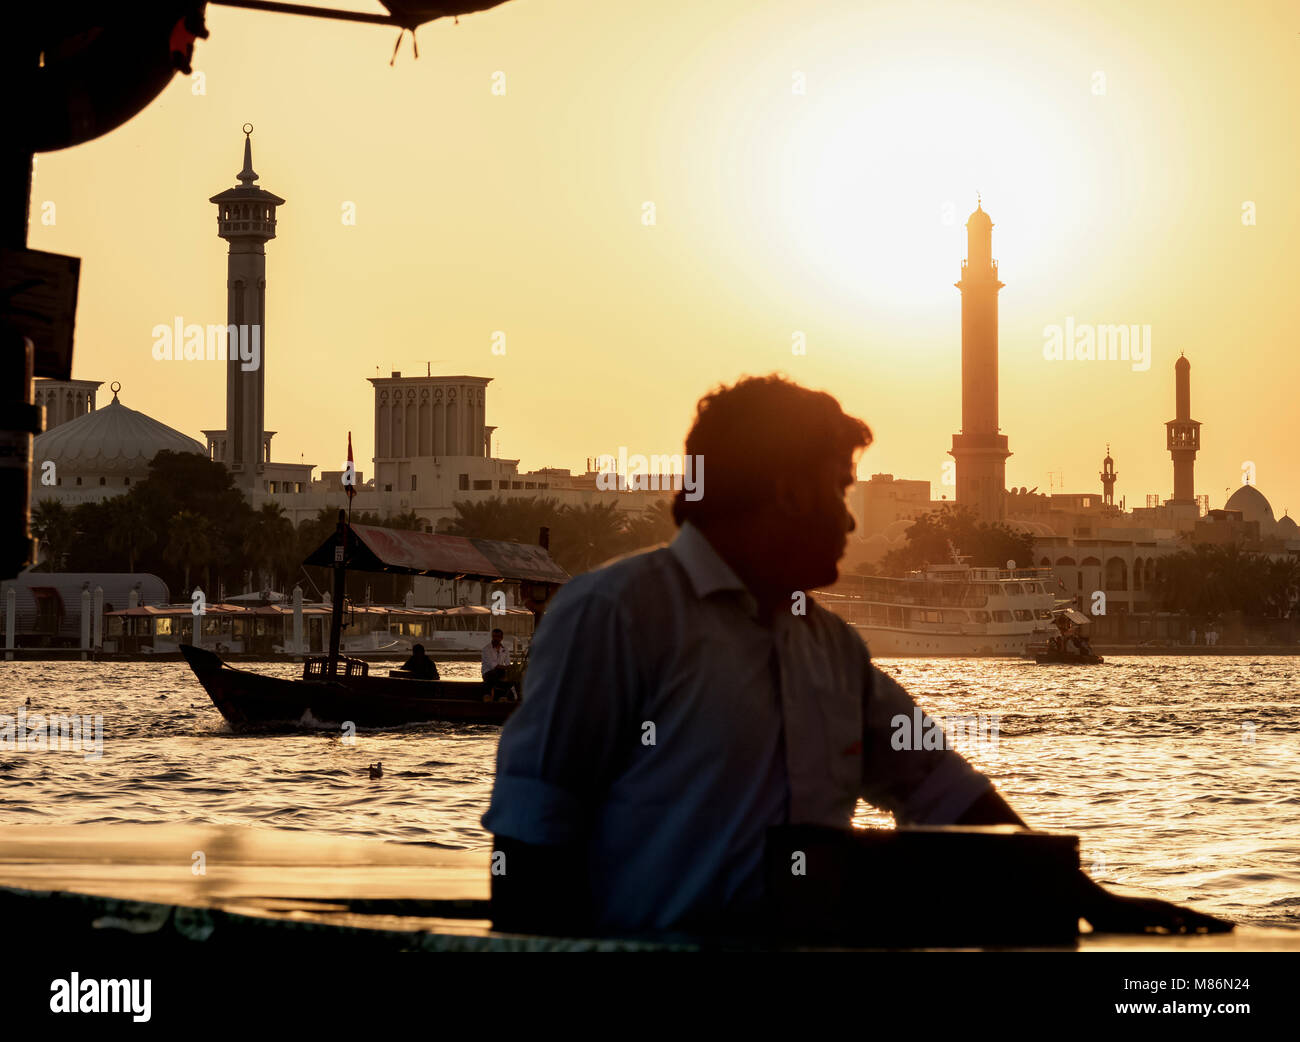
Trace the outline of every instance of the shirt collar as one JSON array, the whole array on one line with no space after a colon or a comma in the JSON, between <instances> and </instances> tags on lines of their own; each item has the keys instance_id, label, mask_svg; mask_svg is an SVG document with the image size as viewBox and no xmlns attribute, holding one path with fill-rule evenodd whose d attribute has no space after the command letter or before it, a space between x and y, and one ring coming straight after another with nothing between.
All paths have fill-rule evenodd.
<instances>
[{"instance_id":1,"label":"shirt collar","mask_svg":"<svg viewBox=\"0 0 1300 1042\"><path fill-rule=\"evenodd\" d=\"M743 593L752 615L757 613L757 603L743 582L717 552L702 532L690 522L685 522L668 547L685 571L697 597L702 599L718 591L738 591Z\"/></svg>"}]
</instances>

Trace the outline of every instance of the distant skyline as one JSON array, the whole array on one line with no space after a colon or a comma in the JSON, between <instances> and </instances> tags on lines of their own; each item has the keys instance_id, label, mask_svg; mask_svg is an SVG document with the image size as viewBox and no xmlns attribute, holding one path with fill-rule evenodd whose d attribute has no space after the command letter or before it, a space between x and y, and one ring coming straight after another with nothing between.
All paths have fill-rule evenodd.
<instances>
[{"instance_id":1,"label":"distant skyline","mask_svg":"<svg viewBox=\"0 0 1300 1042\"><path fill-rule=\"evenodd\" d=\"M603 452L679 453L698 398L717 383L772 370L834 393L876 433L858 471L931 481L935 498L960 414L960 274L966 218L981 193L1000 269L1000 429L1011 438L1007 485L1101 494L1098 474L1109 443L1129 508L1174 491L1163 423L1174 416L1174 363L1182 351L1191 363L1191 414L1203 423L1195 489L1220 508L1250 462L1277 515L1300 512L1296 409L1300 296L1296 290L1300 14L1291 3L1258 3L1232 11L1164 2L1057 10L1024 3L963 4L596 3L516 0L490 11L422 28L418 62L407 43L389 68L396 31L209 6L210 38L195 47L196 78L178 77L160 99L120 130L81 147L39 156L32 192L30 247L83 257L73 378L122 382L121 401L194 437L225 422L225 375L219 363L155 362L152 331L157 324L224 322L226 254L209 197L235 183L249 121L259 184L287 199L267 251L266 422L279 460L338 470L351 429L359 469L373 474L373 376L438 372L490 376L487 422L498 427L494 450L525 468L571 467ZM1044 359L1046 329L1069 324L1151 327L1151 366Z\"/></svg>"}]
</instances>

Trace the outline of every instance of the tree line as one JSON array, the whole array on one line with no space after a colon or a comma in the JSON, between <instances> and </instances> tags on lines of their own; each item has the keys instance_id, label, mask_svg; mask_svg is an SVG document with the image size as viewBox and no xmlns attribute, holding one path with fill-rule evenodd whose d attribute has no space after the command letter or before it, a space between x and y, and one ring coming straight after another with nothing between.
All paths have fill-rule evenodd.
<instances>
[{"instance_id":1,"label":"tree line","mask_svg":"<svg viewBox=\"0 0 1300 1042\"><path fill-rule=\"evenodd\" d=\"M330 588L327 568L305 568L301 562L335 532L338 507L324 508L295 527L279 503L265 502L256 510L249 505L224 466L198 454L161 451L152 460L148 476L123 495L70 507L56 500L40 501L32 511L32 531L42 542L44 571L93 572L148 572L162 577L174 594L200 587L213 602L223 587L228 596L249 589L289 590L300 581L309 600ZM667 501L657 501L640 515L629 515L612 504L561 505L553 498L492 499L455 503L456 516L439 529L450 534L535 543L541 526L550 528L551 556L571 574L591 569L611 557L671 539L674 529ZM379 574L366 577L373 601L399 603L410 586L410 577ZM352 522L413 531L424 531L429 523L412 511L387 517L360 511L352 514Z\"/></svg>"}]
</instances>

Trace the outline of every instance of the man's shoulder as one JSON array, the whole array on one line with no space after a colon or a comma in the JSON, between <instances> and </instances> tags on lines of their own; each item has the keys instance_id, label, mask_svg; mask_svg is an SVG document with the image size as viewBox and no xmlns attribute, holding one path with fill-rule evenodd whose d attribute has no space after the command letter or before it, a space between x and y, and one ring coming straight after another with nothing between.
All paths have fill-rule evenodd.
<instances>
[{"instance_id":1,"label":"man's shoulder","mask_svg":"<svg viewBox=\"0 0 1300 1042\"><path fill-rule=\"evenodd\" d=\"M628 622L634 617L642 624L648 621L648 616L681 603L681 598L687 590L687 579L666 544L638 551L610 560L590 571L576 575L559 590L547 611L547 617L579 615L596 603L614 610L614 614Z\"/></svg>"},{"instance_id":2,"label":"man's shoulder","mask_svg":"<svg viewBox=\"0 0 1300 1042\"><path fill-rule=\"evenodd\" d=\"M677 566L667 544L664 544L618 556L587 572L581 573L571 579L561 590L559 595L571 599L583 596L602 596L622 600L631 594L642 590L647 582L674 581L677 577L675 573Z\"/></svg>"}]
</instances>

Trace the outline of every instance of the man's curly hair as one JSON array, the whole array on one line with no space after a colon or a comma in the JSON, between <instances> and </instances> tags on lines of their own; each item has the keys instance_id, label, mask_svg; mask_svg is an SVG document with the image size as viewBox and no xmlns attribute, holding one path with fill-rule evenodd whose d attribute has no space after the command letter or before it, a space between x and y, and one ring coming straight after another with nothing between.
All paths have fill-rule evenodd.
<instances>
[{"instance_id":1,"label":"man's curly hair","mask_svg":"<svg viewBox=\"0 0 1300 1042\"><path fill-rule=\"evenodd\" d=\"M720 387L699 400L696 417L686 440L686 453L704 459L703 495L695 501L685 499L685 488L676 494L671 512L676 523L730 516L755 508L767 494L774 479L787 478L798 482L820 463L839 460L869 446L873 435L865 422L844 413L836 399L826 392L809 390L775 374L744 378L731 387Z\"/></svg>"}]
</instances>

